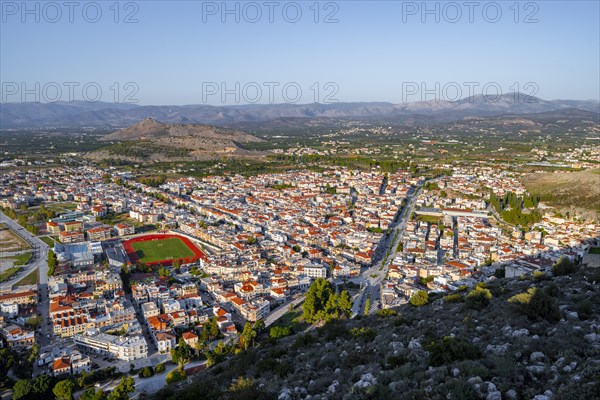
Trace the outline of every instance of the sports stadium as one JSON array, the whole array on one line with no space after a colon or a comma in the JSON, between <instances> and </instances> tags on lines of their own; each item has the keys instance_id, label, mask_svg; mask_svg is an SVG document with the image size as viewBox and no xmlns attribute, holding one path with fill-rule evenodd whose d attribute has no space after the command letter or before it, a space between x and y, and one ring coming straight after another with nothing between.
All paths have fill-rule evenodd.
<instances>
[{"instance_id":1,"label":"sports stadium","mask_svg":"<svg viewBox=\"0 0 600 400\"><path fill-rule=\"evenodd\" d=\"M123 246L131 264L141 263L147 265L172 265L176 260L181 264L194 262L205 257L202 251L187 237L174 234L149 234L136 237L123 242Z\"/></svg>"}]
</instances>

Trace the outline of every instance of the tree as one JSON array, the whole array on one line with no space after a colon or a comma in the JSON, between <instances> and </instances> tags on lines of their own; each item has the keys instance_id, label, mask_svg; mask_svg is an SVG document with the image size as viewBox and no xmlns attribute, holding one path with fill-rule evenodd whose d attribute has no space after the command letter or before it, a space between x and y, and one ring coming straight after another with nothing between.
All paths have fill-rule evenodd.
<instances>
[{"instance_id":1,"label":"tree","mask_svg":"<svg viewBox=\"0 0 600 400\"><path fill-rule=\"evenodd\" d=\"M166 377L166 383L169 384L180 381L184 379L185 379L185 372L182 367L179 367L169 372Z\"/></svg>"},{"instance_id":2,"label":"tree","mask_svg":"<svg viewBox=\"0 0 600 400\"><path fill-rule=\"evenodd\" d=\"M254 322L253 329L258 333L265 329L265 324L263 320L261 319Z\"/></svg>"},{"instance_id":3,"label":"tree","mask_svg":"<svg viewBox=\"0 0 600 400\"><path fill-rule=\"evenodd\" d=\"M330 282L323 278L318 278L312 284L306 296L303 306L303 315L306 321L310 323L326 322L333 319L346 318L351 315L352 301L346 289L338 295L334 293L333 288Z\"/></svg>"},{"instance_id":4,"label":"tree","mask_svg":"<svg viewBox=\"0 0 600 400\"><path fill-rule=\"evenodd\" d=\"M108 397L108 400L129 400L129 394L135 392L135 380L131 377L123 377L120 382L113 390Z\"/></svg>"},{"instance_id":5,"label":"tree","mask_svg":"<svg viewBox=\"0 0 600 400\"><path fill-rule=\"evenodd\" d=\"M242 332L239 337L241 347L245 350L247 350L250 346L252 342L252 346L254 342L254 339L257 335L256 331L254 330L252 325L250 322L246 322Z\"/></svg>"},{"instance_id":6,"label":"tree","mask_svg":"<svg viewBox=\"0 0 600 400\"><path fill-rule=\"evenodd\" d=\"M176 271L178 274L177 270L178 271L181 265L181 263L180 259L176 258L177 259L173 259L172 264L172 266Z\"/></svg>"},{"instance_id":7,"label":"tree","mask_svg":"<svg viewBox=\"0 0 600 400\"><path fill-rule=\"evenodd\" d=\"M303 315L305 320L310 323L318 322L322 320L324 315L323 312L324 311L328 301L333 292L330 282L323 278L317 278L311 285L306 295L304 304L303 305Z\"/></svg>"},{"instance_id":8,"label":"tree","mask_svg":"<svg viewBox=\"0 0 600 400\"><path fill-rule=\"evenodd\" d=\"M172 361L181 367L190 362L193 351L189 345L181 338L180 339L177 346L171 350Z\"/></svg>"},{"instance_id":9,"label":"tree","mask_svg":"<svg viewBox=\"0 0 600 400\"><path fill-rule=\"evenodd\" d=\"M213 340L217 338L219 334L219 328L216 317L210 317L203 325L201 335L201 341L209 341Z\"/></svg>"},{"instance_id":10,"label":"tree","mask_svg":"<svg viewBox=\"0 0 600 400\"><path fill-rule=\"evenodd\" d=\"M26 324L29 327L34 330L39 326L40 326L43 321L41 317L36 315L27 319Z\"/></svg>"},{"instance_id":11,"label":"tree","mask_svg":"<svg viewBox=\"0 0 600 400\"><path fill-rule=\"evenodd\" d=\"M275 326L271 328L269 334L271 338L276 339L291 335L291 329L288 327L283 327Z\"/></svg>"},{"instance_id":12,"label":"tree","mask_svg":"<svg viewBox=\"0 0 600 400\"><path fill-rule=\"evenodd\" d=\"M337 309L340 317L344 318L348 318L352 315L352 310L353 302L347 290L343 290L340 294L337 304L338 308Z\"/></svg>"},{"instance_id":13,"label":"tree","mask_svg":"<svg viewBox=\"0 0 600 400\"><path fill-rule=\"evenodd\" d=\"M416 293L412 295L409 301L410 304L414 306L419 307L424 305L428 303L428 293L425 291L421 290Z\"/></svg>"},{"instance_id":14,"label":"tree","mask_svg":"<svg viewBox=\"0 0 600 400\"><path fill-rule=\"evenodd\" d=\"M53 389L53 393L57 400L73 400L73 391L75 387L75 383L70 380L61 380L55 385Z\"/></svg>"},{"instance_id":15,"label":"tree","mask_svg":"<svg viewBox=\"0 0 600 400\"><path fill-rule=\"evenodd\" d=\"M368 297L365 302L364 314L366 315L370 314L369 313L371 305L371 301L370 297Z\"/></svg>"},{"instance_id":16,"label":"tree","mask_svg":"<svg viewBox=\"0 0 600 400\"><path fill-rule=\"evenodd\" d=\"M552 267L552 274L555 276L561 276L568 275L576 271L576 266L572 260L566 256L562 256Z\"/></svg>"},{"instance_id":17,"label":"tree","mask_svg":"<svg viewBox=\"0 0 600 400\"><path fill-rule=\"evenodd\" d=\"M12 400L26 399L30 395L33 389L33 386L30 380L26 379L22 379L17 381L13 387L13 395Z\"/></svg>"},{"instance_id":18,"label":"tree","mask_svg":"<svg viewBox=\"0 0 600 400\"><path fill-rule=\"evenodd\" d=\"M106 400L107 397L105 393L100 389L97 390L93 388L91 388L83 392L79 400Z\"/></svg>"},{"instance_id":19,"label":"tree","mask_svg":"<svg viewBox=\"0 0 600 400\"><path fill-rule=\"evenodd\" d=\"M207 366L209 367L217 364L224 360L227 355L231 352L232 347L221 341L220 340L213 350L206 350L205 355L207 359Z\"/></svg>"},{"instance_id":20,"label":"tree","mask_svg":"<svg viewBox=\"0 0 600 400\"><path fill-rule=\"evenodd\" d=\"M53 379L47 375L41 375L33 381L33 392L39 397L44 397L49 396L52 388L53 383Z\"/></svg>"},{"instance_id":21,"label":"tree","mask_svg":"<svg viewBox=\"0 0 600 400\"><path fill-rule=\"evenodd\" d=\"M143 378L147 378L152 376L154 375L154 371L151 366L146 366L148 367L144 367L139 373L139 376Z\"/></svg>"},{"instance_id":22,"label":"tree","mask_svg":"<svg viewBox=\"0 0 600 400\"><path fill-rule=\"evenodd\" d=\"M56 267L58 263L56 254L55 254L53 250L49 250L48 255L48 276L54 276Z\"/></svg>"}]
</instances>

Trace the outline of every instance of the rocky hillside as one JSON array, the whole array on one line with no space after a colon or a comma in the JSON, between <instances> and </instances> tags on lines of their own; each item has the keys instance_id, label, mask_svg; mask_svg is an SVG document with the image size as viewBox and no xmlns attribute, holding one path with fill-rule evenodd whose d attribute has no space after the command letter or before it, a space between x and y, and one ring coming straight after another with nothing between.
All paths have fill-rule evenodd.
<instances>
[{"instance_id":1,"label":"rocky hillside","mask_svg":"<svg viewBox=\"0 0 600 400\"><path fill-rule=\"evenodd\" d=\"M258 347L240 353L194 377L192 383L179 388L171 385L155 395L155 399L276 399L280 400L313 399L390 399L583 400L600 399L600 271L581 270L569 275L553 277L548 274L513 280L494 278L472 293L466 288L451 295L431 295L428 304L419 308L409 305L375 316L329 323L273 342L263 336Z\"/></svg>"},{"instance_id":2,"label":"rocky hillside","mask_svg":"<svg viewBox=\"0 0 600 400\"><path fill-rule=\"evenodd\" d=\"M155 161L198 160L224 156L250 155L248 151L243 150L238 143L259 142L263 140L242 131L197 124L165 124L150 118L146 118L138 123L104 136L101 141L118 143L91 153L89 157L93 159L123 159L133 161L151 160Z\"/></svg>"}]
</instances>

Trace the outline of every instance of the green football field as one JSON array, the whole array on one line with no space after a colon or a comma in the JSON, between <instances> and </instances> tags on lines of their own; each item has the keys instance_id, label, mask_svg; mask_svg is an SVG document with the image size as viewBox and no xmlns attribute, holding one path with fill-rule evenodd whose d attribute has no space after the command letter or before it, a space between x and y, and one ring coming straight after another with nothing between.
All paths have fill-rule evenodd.
<instances>
[{"instance_id":1,"label":"green football field","mask_svg":"<svg viewBox=\"0 0 600 400\"><path fill-rule=\"evenodd\" d=\"M148 241L131 243L131 245L136 252L140 262L143 263L147 263L178 258L183 258L194 257L194 252L185 245L183 241L177 238L168 238L161 240L152 240Z\"/></svg>"}]
</instances>

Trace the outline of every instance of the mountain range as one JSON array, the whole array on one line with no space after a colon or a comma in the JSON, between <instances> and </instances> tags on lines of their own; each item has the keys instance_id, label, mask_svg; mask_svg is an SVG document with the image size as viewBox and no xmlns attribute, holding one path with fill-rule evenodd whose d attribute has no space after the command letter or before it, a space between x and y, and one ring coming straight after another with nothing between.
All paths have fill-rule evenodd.
<instances>
[{"instance_id":1,"label":"mountain range","mask_svg":"<svg viewBox=\"0 0 600 400\"><path fill-rule=\"evenodd\" d=\"M382 102L364 102L342 103L226 105L222 106L200 105L168 106L143 106L132 104L76 101L72 102L38 103L29 102L0 104L0 129L27 128L79 127L118 128L134 124L146 118L150 118L167 123L189 123L236 127L256 123L279 120L312 119L368 119L402 123L409 123L422 120L446 122L459 120L469 117L485 117L509 114L515 115L574 109L600 114L600 103L595 100L586 101L574 100L544 100L519 93L509 93L497 98L474 96L455 101L421 101L397 104Z\"/></svg>"}]
</instances>

